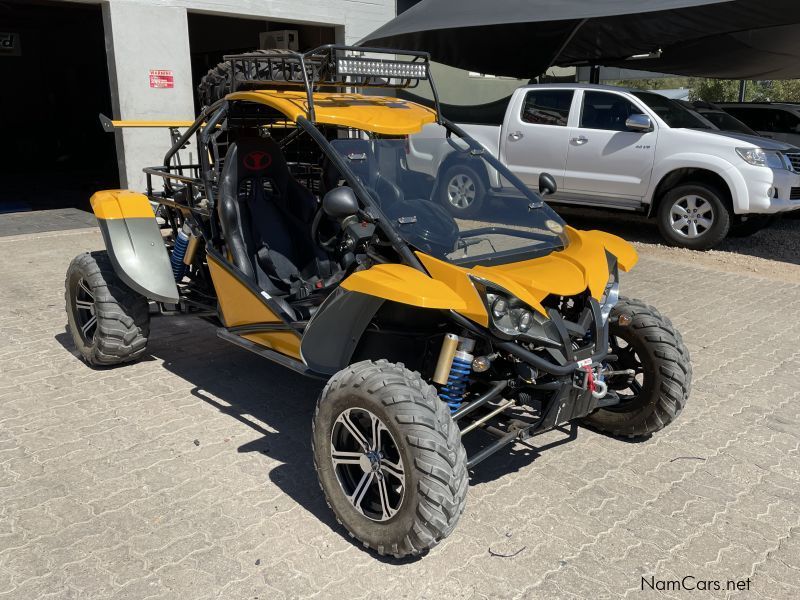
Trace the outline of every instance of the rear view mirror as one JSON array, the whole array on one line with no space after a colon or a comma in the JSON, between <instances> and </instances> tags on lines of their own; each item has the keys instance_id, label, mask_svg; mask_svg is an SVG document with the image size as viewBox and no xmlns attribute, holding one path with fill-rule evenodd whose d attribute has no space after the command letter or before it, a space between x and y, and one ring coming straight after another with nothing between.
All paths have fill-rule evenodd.
<instances>
[{"instance_id":1,"label":"rear view mirror","mask_svg":"<svg viewBox=\"0 0 800 600\"><path fill-rule=\"evenodd\" d=\"M633 114L628 117L625 123L626 128L630 131L637 132L648 132L653 130L652 122L649 116L642 114Z\"/></svg>"},{"instance_id":2,"label":"rear view mirror","mask_svg":"<svg viewBox=\"0 0 800 600\"><path fill-rule=\"evenodd\" d=\"M557 185L555 180L553 176L548 173L544 172L539 175L539 190L540 194L545 195L551 195L556 193L557 189Z\"/></svg>"}]
</instances>

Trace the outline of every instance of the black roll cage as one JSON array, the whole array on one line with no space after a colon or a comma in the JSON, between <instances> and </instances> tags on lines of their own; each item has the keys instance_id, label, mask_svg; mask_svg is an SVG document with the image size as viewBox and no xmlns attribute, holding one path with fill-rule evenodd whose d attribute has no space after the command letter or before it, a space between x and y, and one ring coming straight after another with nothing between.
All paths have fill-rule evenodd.
<instances>
[{"instance_id":1,"label":"black roll cage","mask_svg":"<svg viewBox=\"0 0 800 600\"><path fill-rule=\"evenodd\" d=\"M425 272L425 268L408 245L393 227L365 187L316 126L313 93L321 87L343 89L354 87L389 88L405 88L417 86L421 79L427 79L433 95L437 123L446 128L448 141L453 132L467 143L470 153L481 156L510 183L527 197L532 209L544 205L541 196L528 188L523 182L462 129L442 116L438 94L430 69L430 57L427 52L407 51L328 44L303 53L285 50L276 50L224 56L231 66L229 88L233 93L240 87L270 89L280 85L305 89L308 105L308 117L296 118L297 131L307 133L341 174L367 209L363 216L375 223L405 264ZM216 137L229 128L228 117L233 102L224 97L206 108L181 136L173 129L173 144L165 155L162 165L145 168L148 198L178 211L184 216L195 215L194 222L214 245L221 240L219 223L216 217L216 185L221 175L221 156ZM424 65L425 77L388 78L372 75L341 74L336 61L351 58L347 52L391 55L390 62L397 64L396 56L412 57L408 62ZM199 163L182 165L178 152L187 146L195 135L197 138ZM153 187L152 176L163 178L163 192L156 192ZM180 188L185 189L186 203L176 202L173 197ZM198 195L208 200L203 207L194 201ZM292 132L284 140L284 144L300 134ZM379 63L386 59L369 57L365 60ZM260 120L257 125L264 126L266 121ZM239 80L234 74L243 75Z\"/></svg>"},{"instance_id":2,"label":"black roll cage","mask_svg":"<svg viewBox=\"0 0 800 600\"><path fill-rule=\"evenodd\" d=\"M205 110L191 127L175 142L165 156L164 165L144 168L147 179L147 195L150 200L178 210L185 216L191 214L208 219L209 231L202 232L213 242L221 241L216 213L216 185L221 175L219 162L212 164L210 158L214 143L212 137L219 128L225 128L231 102L223 100ZM392 226L363 184L352 172L348 164L331 145L323 133L308 119L299 116L296 121L297 127L306 133L315 141L326 157L339 171L366 209L363 216L376 224L394 249L406 264L420 270L425 270L422 264L403 239ZM196 132L200 164L180 164L173 160ZM180 203L169 197L177 191L174 181L186 188L186 204ZM152 181L153 176L164 179L164 192L155 192ZM207 207L199 206L194 202L197 192L207 200ZM202 227L203 218L193 220L197 225ZM194 171L194 176L185 175L186 170Z\"/></svg>"},{"instance_id":3,"label":"black roll cage","mask_svg":"<svg viewBox=\"0 0 800 600\"><path fill-rule=\"evenodd\" d=\"M270 50L223 56L230 64L231 81L229 89L234 92L241 87L253 88L300 87L305 90L308 104L308 119L314 124L315 116L313 92L322 86L340 88L352 87L361 88L415 88L421 79L426 79L431 87L438 121L441 117L439 98L430 70L430 54L426 52L367 47L327 44L303 53L289 50ZM379 64L388 60L397 64L397 56L410 57L409 63L424 65L425 77L388 77L366 74L343 74L338 66L339 61L356 57L364 61ZM392 59L382 58L347 56L346 52L362 54L391 55ZM233 75L237 73L242 76L239 80Z\"/></svg>"}]
</instances>

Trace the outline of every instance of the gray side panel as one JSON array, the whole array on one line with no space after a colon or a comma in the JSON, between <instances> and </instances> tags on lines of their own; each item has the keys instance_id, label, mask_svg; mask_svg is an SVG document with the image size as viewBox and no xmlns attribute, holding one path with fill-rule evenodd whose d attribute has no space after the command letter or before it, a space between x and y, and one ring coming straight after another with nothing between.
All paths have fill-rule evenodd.
<instances>
[{"instance_id":1,"label":"gray side panel","mask_svg":"<svg viewBox=\"0 0 800 600\"><path fill-rule=\"evenodd\" d=\"M339 288L331 294L317 312L305 330L301 344L301 355L308 367L315 372L332 375L348 365L355 349L365 329L384 301L380 298Z\"/></svg>"},{"instance_id":2,"label":"gray side panel","mask_svg":"<svg viewBox=\"0 0 800 600\"><path fill-rule=\"evenodd\" d=\"M134 218L130 219L98 219L108 253L117 275L130 287L150 299L174 304L178 302L179 297L168 254L160 231L154 218Z\"/></svg>"}]
</instances>

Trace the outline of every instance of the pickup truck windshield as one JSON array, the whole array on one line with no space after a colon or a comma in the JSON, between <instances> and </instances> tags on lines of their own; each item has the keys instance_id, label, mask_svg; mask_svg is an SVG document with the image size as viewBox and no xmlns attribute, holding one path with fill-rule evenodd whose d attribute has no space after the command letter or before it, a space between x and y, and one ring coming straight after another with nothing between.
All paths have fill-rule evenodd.
<instances>
[{"instance_id":1,"label":"pickup truck windshield","mask_svg":"<svg viewBox=\"0 0 800 600\"><path fill-rule=\"evenodd\" d=\"M642 101L662 119L669 127L676 128L711 129L708 123L693 113L676 102L658 94L650 92L637 92L632 92L632 94Z\"/></svg>"},{"instance_id":2,"label":"pickup truck windshield","mask_svg":"<svg viewBox=\"0 0 800 600\"><path fill-rule=\"evenodd\" d=\"M443 127L434 124L435 137L425 137L424 144L404 137L379 137L363 134L358 138L332 140L331 144L347 161L352 171L363 183L391 226L413 248L440 259L464 266L499 264L539 257L564 248L568 243L563 220L532 191L511 184L516 178L497 162L505 181L502 196L492 194L487 185L487 175L493 168L484 155L484 149L472 140L464 140L453 134L448 138Z\"/></svg>"}]
</instances>

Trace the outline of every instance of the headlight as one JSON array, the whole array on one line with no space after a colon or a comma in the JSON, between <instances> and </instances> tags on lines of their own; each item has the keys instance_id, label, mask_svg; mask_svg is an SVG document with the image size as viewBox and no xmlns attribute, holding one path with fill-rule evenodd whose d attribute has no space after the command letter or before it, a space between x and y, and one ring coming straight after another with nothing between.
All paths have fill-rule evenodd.
<instances>
[{"instance_id":1,"label":"headlight","mask_svg":"<svg viewBox=\"0 0 800 600\"><path fill-rule=\"evenodd\" d=\"M508 312L508 303L506 299L501 296L496 296L494 300L491 300L492 314L494 318L499 319L503 318Z\"/></svg>"},{"instance_id":2,"label":"headlight","mask_svg":"<svg viewBox=\"0 0 800 600\"><path fill-rule=\"evenodd\" d=\"M759 148L737 148L736 151L739 156L748 163L755 166L761 166L776 169L790 169L787 163L786 159L782 153L776 151L766 150Z\"/></svg>"},{"instance_id":3,"label":"headlight","mask_svg":"<svg viewBox=\"0 0 800 600\"><path fill-rule=\"evenodd\" d=\"M491 292L486 294L486 300L487 304L490 308L490 314L492 323L495 328L509 336L517 336L528 331L534 323L534 315L529 309L522 305L518 299L505 296L496 292Z\"/></svg>"}]
</instances>

